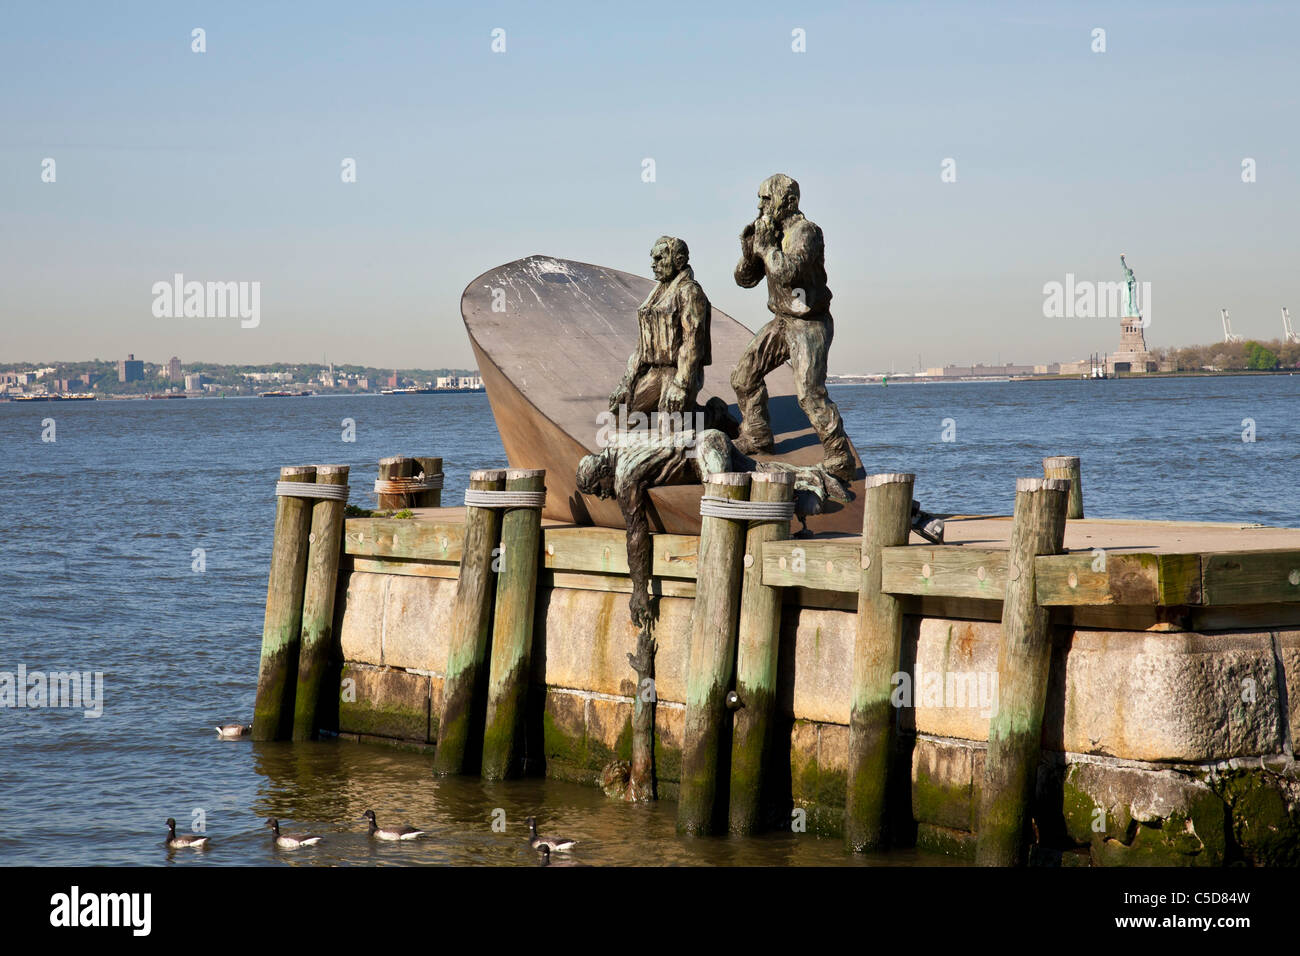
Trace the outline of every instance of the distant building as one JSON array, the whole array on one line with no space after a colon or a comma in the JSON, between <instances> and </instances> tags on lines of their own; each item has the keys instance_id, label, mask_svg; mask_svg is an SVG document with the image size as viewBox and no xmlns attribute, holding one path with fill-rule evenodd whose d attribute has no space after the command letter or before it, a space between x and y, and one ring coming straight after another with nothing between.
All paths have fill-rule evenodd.
<instances>
[{"instance_id":1,"label":"distant building","mask_svg":"<svg viewBox=\"0 0 1300 956\"><path fill-rule=\"evenodd\" d=\"M183 376L180 359L174 355L169 361L167 365L167 372L166 377L169 382L176 382L178 383L183 381Z\"/></svg>"},{"instance_id":2,"label":"distant building","mask_svg":"<svg viewBox=\"0 0 1300 956\"><path fill-rule=\"evenodd\" d=\"M124 383L143 380L144 375L144 361L135 360L134 354L129 354L127 358L118 361L118 376L119 382Z\"/></svg>"},{"instance_id":3,"label":"distant building","mask_svg":"<svg viewBox=\"0 0 1300 956\"><path fill-rule=\"evenodd\" d=\"M926 377L952 379L990 377L1002 377L1023 376L1035 374L1037 367L1030 365L1014 365L1010 364L989 366L978 363L971 366L961 366L951 365L940 368L931 368L926 371Z\"/></svg>"},{"instance_id":4,"label":"distant building","mask_svg":"<svg viewBox=\"0 0 1300 956\"><path fill-rule=\"evenodd\" d=\"M184 376L184 385L186 391L197 391L201 390L204 384L204 376L200 373L192 373Z\"/></svg>"},{"instance_id":5,"label":"distant building","mask_svg":"<svg viewBox=\"0 0 1300 956\"><path fill-rule=\"evenodd\" d=\"M395 370L389 377L387 381L387 387L395 388L399 385L397 372Z\"/></svg>"},{"instance_id":6,"label":"distant building","mask_svg":"<svg viewBox=\"0 0 1300 956\"><path fill-rule=\"evenodd\" d=\"M369 390L370 386L368 377L357 377L356 382L357 388L361 390Z\"/></svg>"}]
</instances>

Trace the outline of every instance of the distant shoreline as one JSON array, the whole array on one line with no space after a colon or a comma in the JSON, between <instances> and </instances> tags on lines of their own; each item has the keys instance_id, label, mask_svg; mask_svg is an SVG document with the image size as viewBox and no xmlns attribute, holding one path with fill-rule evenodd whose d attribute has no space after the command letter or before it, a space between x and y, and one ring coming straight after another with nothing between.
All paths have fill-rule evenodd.
<instances>
[{"instance_id":1,"label":"distant shoreline","mask_svg":"<svg viewBox=\"0 0 1300 956\"><path fill-rule=\"evenodd\" d=\"M1061 381L1128 381L1182 378L1206 378L1294 376L1300 369L1279 369L1275 370L1238 370L1217 372L1197 371L1133 373L1117 375L1104 379L1092 379L1079 375L1041 375L1012 377L1002 376L933 377L888 377L890 385L972 384L977 383L1015 383ZM880 380L846 382L828 381L827 387L878 386L882 384Z\"/></svg>"}]
</instances>

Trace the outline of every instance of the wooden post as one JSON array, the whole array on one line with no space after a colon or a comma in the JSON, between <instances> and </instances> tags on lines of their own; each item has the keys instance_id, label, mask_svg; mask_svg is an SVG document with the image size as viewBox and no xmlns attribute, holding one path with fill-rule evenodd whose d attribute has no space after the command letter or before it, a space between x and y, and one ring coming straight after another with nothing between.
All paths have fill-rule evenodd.
<instances>
[{"instance_id":1,"label":"wooden post","mask_svg":"<svg viewBox=\"0 0 1300 956\"><path fill-rule=\"evenodd\" d=\"M501 544L493 624L488 700L483 744L482 777L499 781L517 772L525 706L530 679L533 627L541 536L541 507L514 507L505 510L501 520ZM511 469L506 472L505 491L539 492L544 490L545 470Z\"/></svg>"},{"instance_id":2,"label":"wooden post","mask_svg":"<svg viewBox=\"0 0 1300 956\"><path fill-rule=\"evenodd\" d=\"M332 640L332 628L344 523L345 500L313 499L311 506L311 524L304 595L292 739L296 741L312 740L316 733L316 716L321 680L327 666ZM316 485L347 485L349 469L347 465L321 465L316 467Z\"/></svg>"},{"instance_id":3,"label":"wooden post","mask_svg":"<svg viewBox=\"0 0 1300 956\"><path fill-rule=\"evenodd\" d=\"M378 465L378 478L382 480L411 477L414 461L410 458L397 456L380 459ZM377 510L398 510L411 507L411 496L402 494L381 494L377 495Z\"/></svg>"},{"instance_id":4,"label":"wooden post","mask_svg":"<svg viewBox=\"0 0 1300 956\"><path fill-rule=\"evenodd\" d=\"M282 739L292 732L293 708L292 699L298 656L312 506L312 499L278 496L252 734L254 740L266 741ZM280 482L314 482L316 469L310 465L280 468Z\"/></svg>"},{"instance_id":5,"label":"wooden post","mask_svg":"<svg viewBox=\"0 0 1300 956\"><path fill-rule=\"evenodd\" d=\"M465 535L450 628L448 656L434 767L434 773L442 775L466 772L466 755L476 753L471 737L479 725L487 674L485 664L496 574L492 571L493 551L498 546L500 515L497 509L466 506ZM504 469L471 471L469 485L470 490L502 490L505 478Z\"/></svg>"},{"instance_id":6,"label":"wooden post","mask_svg":"<svg viewBox=\"0 0 1300 956\"><path fill-rule=\"evenodd\" d=\"M893 678L900 665L903 624L901 599L882 591L882 549L908 544L914 475L909 473L886 473L869 476L866 481L861 550L861 572L858 596L844 829L846 846L855 851L879 850L883 842L889 766L893 749L896 711L891 705Z\"/></svg>"},{"instance_id":7,"label":"wooden post","mask_svg":"<svg viewBox=\"0 0 1300 956\"><path fill-rule=\"evenodd\" d=\"M422 473L428 478L442 474L443 468L443 459L439 457L416 457L414 460L413 473L417 475ZM414 507L441 507L441 488L417 493L414 497Z\"/></svg>"},{"instance_id":8,"label":"wooden post","mask_svg":"<svg viewBox=\"0 0 1300 956\"><path fill-rule=\"evenodd\" d=\"M713 831L719 760L724 754L729 757L729 747L724 751L721 744L726 714L725 698L732 680L740 593L739 582L746 526L744 521L708 516L702 518L698 550L696 594L693 611L677 826L679 832L704 835ZM704 487L704 495L735 500L747 500L750 481L748 473L721 473L710 476Z\"/></svg>"},{"instance_id":9,"label":"wooden post","mask_svg":"<svg viewBox=\"0 0 1300 956\"><path fill-rule=\"evenodd\" d=\"M1041 748L1042 721L1048 682L1051 646L1048 610L1037 603L1035 580L1035 556L1061 552L1070 484L1062 479L1018 478L999 646L997 710L991 718L978 825L976 863L987 866L1010 866L1022 863L1025 852L1025 833L1035 788Z\"/></svg>"},{"instance_id":10,"label":"wooden post","mask_svg":"<svg viewBox=\"0 0 1300 956\"><path fill-rule=\"evenodd\" d=\"M741 706L734 713L729 804L729 825L732 833L750 834L758 823L765 764L769 755L771 717L775 707L777 670L782 611L783 588L762 585L763 545L765 541L789 539L791 523L787 520L750 521L745 540L739 618L736 670L736 689ZM793 499L793 475L788 472L751 472L750 501L787 502Z\"/></svg>"},{"instance_id":11,"label":"wooden post","mask_svg":"<svg viewBox=\"0 0 1300 956\"><path fill-rule=\"evenodd\" d=\"M1066 518L1072 520L1082 519L1084 515L1081 482L1081 469L1080 458L1076 456L1058 456L1045 458L1043 462L1044 474L1045 478L1065 479L1071 481Z\"/></svg>"}]
</instances>

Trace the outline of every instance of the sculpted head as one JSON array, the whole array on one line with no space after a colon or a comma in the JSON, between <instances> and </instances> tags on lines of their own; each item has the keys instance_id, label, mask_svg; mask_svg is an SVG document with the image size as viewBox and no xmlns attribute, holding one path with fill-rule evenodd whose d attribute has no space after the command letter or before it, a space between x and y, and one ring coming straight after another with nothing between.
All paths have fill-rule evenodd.
<instances>
[{"instance_id":1,"label":"sculpted head","mask_svg":"<svg viewBox=\"0 0 1300 956\"><path fill-rule=\"evenodd\" d=\"M791 215L799 212L799 204L800 192L798 183L787 175L778 173L763 181L758 190L760 215L779 222Z\"/></svg>"},{"instance_id":2,"label":"sculpted head","mask_svg":"<svg viewBox=\"0 0 1300 956\"><path fill-rule=\"evenodd\" d=\"M614 494L614 468L611 459L606 454L589 454L582 458L578 467L576 477L578 490L584 494L590 494L602 499L612 498Z\"/></svg>"},{"instance_id":3,"label":"sculpted head","mask_svg":"<svg viewBox=\"0 0 1300 956\"><path fill-rule=\"evenodd\" d=\"M654 244L651 251L653 275L661 282L670 280L689 264L689 251L686 243L677 237L661 236Z\"/></svg>"}]
</instances>

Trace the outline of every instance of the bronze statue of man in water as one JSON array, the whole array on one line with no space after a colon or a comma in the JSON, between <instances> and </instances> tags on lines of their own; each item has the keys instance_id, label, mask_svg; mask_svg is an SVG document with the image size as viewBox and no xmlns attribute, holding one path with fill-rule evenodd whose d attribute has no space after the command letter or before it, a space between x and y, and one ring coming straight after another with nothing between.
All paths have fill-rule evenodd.
<instances>
[{"instance_id":1,"label":"bronze statue of man in water","mask_svg":"<svg viewBox=\"0 0 1300 956\"><path fill-rule=\"evenodd\" d=\"M742 255L733 275L738 285L750 289L766 276L771 319L750 341L730 378L743 419L736 448L747 456L774 451L765 376L788 360L793 368L797 400L822 442L824 471L842 481L851 481L855 468L854 458L838 408L828 395L826 383L828 353L833 337L833 322L829 309L832 296L826 281L823 232L799 210L799 184L786 174L775 174L759 186L759 216L741 232Z\"/></svg>"}]
</instances>

